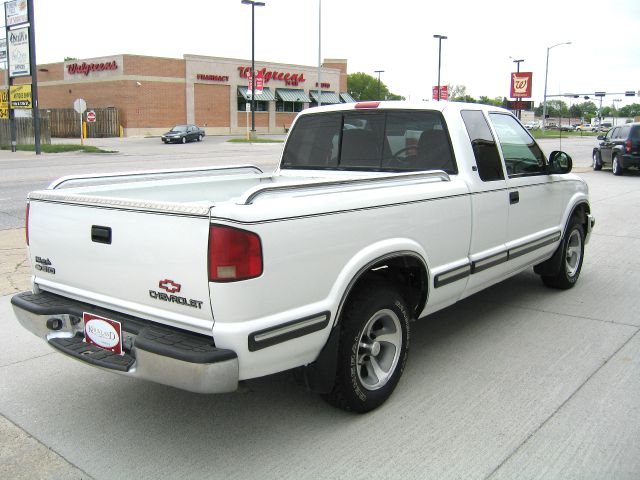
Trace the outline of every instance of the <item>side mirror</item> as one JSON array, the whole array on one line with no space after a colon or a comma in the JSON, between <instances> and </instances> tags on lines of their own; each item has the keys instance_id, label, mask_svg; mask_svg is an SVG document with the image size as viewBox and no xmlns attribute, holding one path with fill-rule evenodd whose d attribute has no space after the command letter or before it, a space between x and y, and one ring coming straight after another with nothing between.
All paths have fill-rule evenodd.
<instances>
[{"instance_id":1,"label":"side mirror","mask_svg":"<svg viewBox=\"0 0 640 480\"><path fill-rule=\"evenodd\" d=\"M570 156L566 153L561 151L554 151L549 155L549 159L548 174L565 174L570 172L572 168L572 160Z\"/></svg>"},{"instance_id":2,"label":"side mirror","mask_svg":"<svg viewBox=\"0 0 640 480\"><path fill-rule=\"evenodd\" d=\"M598 135L597 138L597 140L604 140L605 136L603 135Z\"/></svg>"}]
</instances>

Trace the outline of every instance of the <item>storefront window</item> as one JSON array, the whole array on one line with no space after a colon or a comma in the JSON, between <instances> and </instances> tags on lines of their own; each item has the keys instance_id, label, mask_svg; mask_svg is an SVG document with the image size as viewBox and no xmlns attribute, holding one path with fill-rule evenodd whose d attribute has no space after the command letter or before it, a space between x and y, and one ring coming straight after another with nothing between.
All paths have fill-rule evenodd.
<instances>
[{"instance_id":1,"label":"storefront window","mask_svg":"<svg viewBox=\"0 0 640 480\"><path fill-rule=\"evenodd\" d=\"M298 112L302 111L304 107L304 103L300 102L294 102L276 101L276 112Z\"/></svg>"},{"instance_id":2,"label":"storefront window","mask_svg":"<svg viewBox=\"0 0 640 480\"><path fill-rule=\"evenodd\" d=\"M268 102L266 101L256 101L255 104L255 111L262 112L267 112L268 110ZM242 112L246 111L246 104L251 102L247 102L243 97L238 97L238 112Z\"/></svg>"}]
</instances>

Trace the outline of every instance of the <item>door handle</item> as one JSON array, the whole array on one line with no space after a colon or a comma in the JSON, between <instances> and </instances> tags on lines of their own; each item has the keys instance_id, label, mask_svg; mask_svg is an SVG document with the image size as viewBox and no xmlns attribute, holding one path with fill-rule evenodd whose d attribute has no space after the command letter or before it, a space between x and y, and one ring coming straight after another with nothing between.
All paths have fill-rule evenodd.
<instances>
[{"instance_id":1,"label":"door handle","mask_svg":"<svg viewBox=\"0 0 640 480\"><path fill-rule=\"evenodd\" d=\"M513 192L509 192L509 196L510 204L514 204L519 202L519 192L517 191L511 191Z\"/></svg>"}]
</instances>

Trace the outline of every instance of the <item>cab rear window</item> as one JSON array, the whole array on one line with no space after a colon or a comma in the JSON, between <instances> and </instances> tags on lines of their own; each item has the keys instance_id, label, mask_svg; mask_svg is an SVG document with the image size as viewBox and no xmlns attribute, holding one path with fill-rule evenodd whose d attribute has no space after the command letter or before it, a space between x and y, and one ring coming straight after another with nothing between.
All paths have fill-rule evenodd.
<instances>
[{"instance_id":1,"label":"cab rear window","mask_svg":"<svg viewBox=\"0 0 640 480\"><path fill-rule=\"evenodd\" d=\"M288 139L283 156L282 169L329 169L352 170L400 171L443 170L453 175L458 172L448 132L441 113L433 111L394 111L353 111L303 115L297 121Z\"/></svg>"}]
</instances>

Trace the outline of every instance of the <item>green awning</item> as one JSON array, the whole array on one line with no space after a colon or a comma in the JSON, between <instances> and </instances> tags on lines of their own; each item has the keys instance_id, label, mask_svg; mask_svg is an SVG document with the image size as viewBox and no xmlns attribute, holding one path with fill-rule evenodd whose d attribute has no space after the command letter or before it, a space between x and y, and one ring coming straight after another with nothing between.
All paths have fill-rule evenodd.
<instances>
[{"instance_id":1,"label":"green awning","mask_svg":"<svg viewBox=\"0 0 640 480\"><path fill-rule=\"evenodd\" d=\"M307 103L311 102L311 100L305 91L301 89L288 89L276 88L276 95L279 100L287 102L302 102Z\"/></svg>"},{"instance_id":2,"label":"green awning","mask_svg":"<svg viewBox=\"0 0 640 480\"><path fill-rule=\"evenodd\" d=\"M349 93L345 92L341 92L340 94L340 98L343 103L355 103L356 101Z\"/></svg>"},{"instance_id":3,"label":"green awning","mask_svg":"<svg viewBox=\"0 0 640 480\"><path fill-rule=\"evenodd\" d=\"M327 91L321 91L321 104L337 104L341 103L339 96L335 92ZM318 100L318 90L311 90L310 93L312 98L316 103Z\"/></svg>"},{"instance_id":4,"label":"green awning","mask_svg":"<svg viewBox=\"0 0 640 480\"><path fill-rule=\"evenodd\" d=\"M261 94L255 94L254 96L256 101L275 101L275 96L269 87L264 87ZM238 93L247 101L251 101L251 94L247 94L248 86L238 86Z\"/></svg>"}]
</instances>

